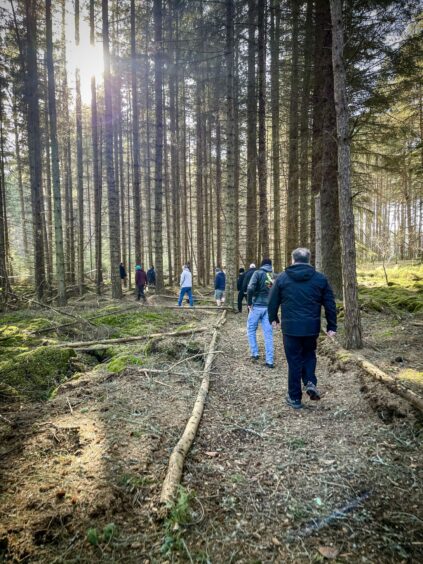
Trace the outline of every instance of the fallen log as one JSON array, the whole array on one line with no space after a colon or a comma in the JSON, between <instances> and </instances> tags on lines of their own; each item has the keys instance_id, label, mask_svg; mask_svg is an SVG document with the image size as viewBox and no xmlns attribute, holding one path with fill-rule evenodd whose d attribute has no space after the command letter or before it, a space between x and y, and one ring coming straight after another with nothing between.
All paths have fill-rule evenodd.
<instances>
[{"instance_id":1,"label":"fallen log","mask_svg":"<svg viewBox=\"0 0 423 564\"><path fill-rule=\"evenodd\" d=\"M392 392L404 398L416 408L420 411L423 411L423 398L421 397L405 386L394 377L386 373L370 362L363 356L357 353L354 353L345 349L334 340L325 339L320 345L321 351L344 365L350 362L357 366L374 379L382 383Z\"/></svg>"},{"instance_id":2,"label":"fallen log","mask_svg":"<svg viewBox=\"0 0 423 564\"><path fill-rule=\"evenodd\" d=\"M209 328L205 327L201 327L199 328L195 328L188 330L152 334L109 339L103 339L97 340L61 343L56 345L48 345L57 348L70 348L74 349L85 348L95 345L107 345L130 342L147 339L154 339L177 336L184 336L196 333L206 332Z\"/></svg>"},{"instance_id":3,"label":"fallen log","mask_svg":"<svg viewBox=\"0 0 423 564\"><path fill-rule=\"evenodd\" d=\"M163 484L160 498L160 502L168 506L174 502L177 489L181 479L182 475L185 458L194 440L202 415L209 387L210 375L211 366L214 358L215 350L219 329L226 319L226 311L223 311L215 327L211 341L208 350L203 373L203 378L194 406L191 416L188 421L181 437L173 450L169 460L168 469Z\"/></svg>"}]
</instances>

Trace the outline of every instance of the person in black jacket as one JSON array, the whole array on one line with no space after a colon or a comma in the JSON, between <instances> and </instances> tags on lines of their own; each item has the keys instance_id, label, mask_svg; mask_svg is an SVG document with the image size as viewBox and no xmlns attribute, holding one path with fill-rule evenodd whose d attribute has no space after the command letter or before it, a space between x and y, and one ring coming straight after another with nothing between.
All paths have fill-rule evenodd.
<instances>
[{"instance_id":1,"label":"person in black jacket","mask_svg":"<svg viewBox=\"0 0 423 564\"><path fill-rule=\"evenodd\" d=\"M288 394L286 398L287 404L296 409L303 407L301 401L302 396L301 381L303 382L306 392L312 400L320 400L320 395L317 389L317 379L315 373L317 339L320 331L321 317L321 307L324 306L327 323L327 335L332 338L337 331L336 306L333 292L327 279L324 275L316 271L310 264L310 250L303 248L298 248L292 252L292 265L285 270L277 279L272 289L268 306L269 321L276 327L279 323L278 310L281 305L283 341L288 365Z\"/></svg>"},{"instance_id":2,"label":"person in black jacket","mask_svg":"<svg viewBox=\"0 0 423 564\"><path fill-rule=\"evenodd\" d=\"M124 288L126 288L127 284L127 275L125 267L123 262L121 262L119 266L119 268L120 278Z\"/></svg>"},{"instance_id":3,"label":"person in black jacket","mask_svg":"<svg viewBox=\"0 0 423 564\"><path fill-rule=\"evenodd\" d=\"M245 297L246 300L246 293L244 293L243 288L243 283L245 275L245 269L240 267L239 271L239 275L237 280L238 300L238 312L242 314L242 302Z\"/></svg>"}]
</instances>

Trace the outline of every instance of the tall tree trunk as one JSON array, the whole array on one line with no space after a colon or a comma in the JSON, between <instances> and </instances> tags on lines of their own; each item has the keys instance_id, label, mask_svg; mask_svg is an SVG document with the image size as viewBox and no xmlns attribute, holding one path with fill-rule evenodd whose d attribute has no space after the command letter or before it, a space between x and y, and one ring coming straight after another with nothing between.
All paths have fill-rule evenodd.
<instances>
[{"instance_id":1,"label":"tall tree trunk","mask_svg":"<svg viewBox=\"0 0 423 564\"><path fill-rule=\"evenodd\" d=\"M122 290L118 267L120 263L120 232L119 223L120 219L119 206L119 196L116 184L115 177L113 150L113 119L112 96L112 86L110 64L109 31L108 10L108 0L102 0L102 14L104 73L105 126L105 151L107 174L108 197L109 213L109 237L112 298L122 298Z\"/></svg>"},{"instance_id":2,"label":"tall tree trunk","mask_svg":"<svg viewBox=\"0 0 423 564\"><path fill-rule=\"evenodd\" d=\"M45 194L43 194L44 218L45 259L46 261L46 271L48 288L51 292L53 285L53 224L52 201L52 186L51 169L50 146L49 117L48 88L45 88L44 121L44 138L43 142L45 151ZM47 84L47 73L46 54L44 60L44 83Z\"/></svg>"},{"instance_id":3,"label":"tall tree trunk","mask_svg":"<svg viewBox=\"0 0 423 564\"><path fill-rule=\"evenodd\" d=\"M15 149L17 169L18 185L22 231L23 245L24 255L26 263L28 263L29 255L29 248L27 230L27 218L25 202L24 190L22 172L22 163L19 133L17 102L17 94L14 88L13 101L13 118L15 141Z\"/></svg>"},{"instance_id":4,"label":"tall tree trunk","mask_svg":"<svg viewBox=\"0 0 423 564\"><path fill-rule=\"evenodd\" d=\"M227 277L226 288L226 297L228 305L234 307L236 276L236 259L235 206L236 206L234 185L235 179L235 162L234 158L235 138L234 93L234 0L226 0L226 62L227 84L227 172L226 199L226 225L225 236Z\"/></svg>"},{"instance_id":5,"label":"tall tree trunk","mask_svg":"<svg viewBox=\"0 0 423 564\"><path fill-rule=\"evenodd\" d=\"M259 256L264 257L269 256L269 221L267 207L267 175L266 152L266 0L258 0L258 107L259 134L258 147L258 180L259 202Z\"/></svg>"},{"instance_id":6,"label":"tall tree trunk","mask_svg":"<svg viewBox=\"0 0 423 564\"><path fill-rule=\"evenodd\" d=\"M3 133L4 123L3 100L3 94L1 86L0 88L0 288L3 295L1 300L5 303L8 299L8 295L11 290L8 268L7 239L6 192L4 166L4 137Z\"/></svg>"},{"instance_id":7,"label":"tall tree trunk","mask_svg":"<svg viewBox=\"0 0 423 564\"><path fill-rule=\"evenodd\" d=\"M62 306L67 304L65 280L65 265L63 235L62 212L62 198L60 181L59 152L57 133L56 90L53 53L52 26L51 0L46 0L45 8L46 10L46 58L48 78L48 101L50 128L52 173L54 208L53 207L54 219L55 247L56 271L56 276L58 291L58 304Z\"/></svg>"},{"instance_id":8,"label":"tall tree trunk","mask_svg":"<svg viewBox=\"0 0 423 564\"><path fill-rule=\"evenodd\" d=\"M37 27L36 12L36 0L25 0L26 24L26 62L25 85L25 99L27 110L27 126L30 172L34 254L34 279L36 295L39 300L43 301L46 288L45 267L42 215L42 172L40 119L39 106L39 82L38 75L36 31Z\"/></svg>"},{"instance_id":9,"label":"tall tree trunk","mask_svg":"<svg viewBox=\"0 0 423 564\"><path fill-rule=\"evenodd\" d=\"M235 272L238 272L240 257L240 223L239 219L240 215L239 210L240 180L240 138L239 99L240 90L239 77L239 41L236 40L234 48L235 52L235 63L234 86L234 196L236 204L235 207L235 255L236 259L235 266Z\"/></svg>"},{"instance_id":10,"label":"tall tree trunk","mask_svg":"<svg viewBox=\"0 0 423 564\"><path fill-rule=\"evenodd\" d=\"M61 41L62 47L63 69L63 97L62 104L64 116L64 145L65 201L65 256L66 278L70 285L75 285L75 244L74 221L73 194L72 165L71 139L70 134L69 103L69 94L67 74L66 24L66 0L62 0L62 36Z\"/></svg>"},{"instance_id":11,"label":"tall tree trunk","mask_svg":"<svg viewBox=\"0 0 423 564\"><path fill-rule=\"evenodd\" d=\"M141 181L140 164L139 120L139 114L137 82L137 65L136 38L136 27L135 0L131 0L131 83L132 105L132 146L133 152L132 156L133 166L133 206L134 228L135 260L138 265L141 260L141 209L140 186Z\"/></svg>"},{"instance_id":12,"label":"tall tree trunk","mask_svg":"<svg viewBox=\"0 0 423 564\"><path fill-rule=\"evenodd\" d=\"M203 177L203 124L204 114L203 110L204 98L204 79L200 70L197 81L196 90L196 231L197 253L197 267L198 285L205 285L204 247L204 229L203 225L204 215L204 204L203 200L204 196Z\"/></svg>"},{"instance_id":13,"label":"tall tree trunk","mask_svg":"<svg viewBox=\"0 0 423 564\"><path fill-rule=\"evenodd\" d=\"M149 63L146 57L145 64L144 86L145 106L145 133L144 156L145 188L146 192L147 222L148 260L149 259L149 264L154 265L153 256L153 230L152 207L151 167L151 147L150 143L151 139L150 130L150 124L151 106L149 82ZM146 51L148 52L150 44L149 35L149 26L146 24L145 35Z\"/></svg>"},{"instance_id":14,"label":"tall tree trunk","mask_svg":"<svg viewBox=\"0 0 423 564\"><path fill-rule=\"evenodd\" d=\"M103 281L102 268L102 225L101 221L102 211L102 177L99 167L99 149L98 126L97 96L96 91L96 81L95 76L91 76L91 125L92 143L93 165L92 163L93 175L94 207L95 256L95 270L96 290L98 295L100 295ZM93 47L95 43L94 0L90 0L90 42Z\"/></svg>"},{"instance_id":15,"label":"tall tree trunk","mask_svg":"<svg viewBox=\"0 0 423 564\"><path fill-rule=\"evenodd\" d=\"M163 180L164 186L164 197L166 222L166 239L168 268L168 282L171 287L173 284L173 273L172 250L173 236L171 210L172 196L170 187L169 176L169 151L167 131L166 108L166 99L163 91L163 149L164 147L163 156L164 176Z\"/></svg>"},{"instance_id":16,"label":"tall tree trunk","mask_svg":"<svg viewBox=\"0 0 423 564\"><path fill-rule=\"evenodd\" d=\"M331 55L332 51L332 39L329 0L324 0L321 23L325 31L323 51L323 66L322 75L324 80L323 87L323 95L324 113L322 139L322 182L320 190L321 218L324 218L325 223L321 230L321 243L322 271L328 276L334 292L339 299L342 295L341 241L340 236L340 221L338 183L338 166L336 132L336 115L334 93L334 81Z\"/></svg>"},{"instance_id":17,"label":"tall tree trunk","mask_svg":"<svg viewBox=\"0 0 423 564\"><path fill-rule=\"evenodd\" d=\"M280 24L280 5L279 0L272 0L271 9L271 103L272 125L272 150L273 172L273 205L274 209L273 218L273 232L274 254L273 258L274 270L279 273L282 269L281 230L280 178L280 122L279 107L280 103L279 72Z\"/></svg>"},{"instance_id":18,"label":"tall tree trunk","mask_svg":"<svg viewBox=\"0 0 423 564\"><path fill-rule=\"evenodd\" d=\"M339 206L337 175L337 167L336 120L332 60L331 56L332 46L330 11L329 0L316 0L315 40L314 65L314 81L313 145L312 166L312 190L314 194L320 193L320 218L315 217L321 226L323 217L325 223L320 232L321 238L320 254L322 271L327 275L336 296L340 298L342 294L342 279L340 233Z\"/></svg>"},{"instance_id":19,"label":"tall tree trunk","mask_svg":"<svg viewBox=\"0 0 423 564\"><path fill-rule=\"evenodd\" d=\"M299 240L301 245L305 247L309 245L309 208L310 202L308 181L309 183L309 135L310 131L309 124L310 97L311 67L311 56L313 21L313 0L307 0L307 6L305 28L304 55L304 64L302 86L302 93L300 117L300 153L299 166L300 170L299 177L300 186L299 191L299 213L300 217L299 234Z\"/></svg>"},{"instance_id":20,"label":"tall tree trunk","mask_svg":"<svg viewBox=\"0 0 423 564\"><path fill-rule=\"evenodd\" d=\"M297 0L291 0L292 26L292 51L291 84L289 117L289 166L288 181L286 234L285 257L286 264L290 264L290 259L291 253L298 244L299 240L298 236L299 230L298 222L299 216L299 196L298 143L298 31L299 9L300 5Z\"/></svg>"},{"instance_id":21,"label":"tall tree trunk","mask_svg":"<svg viewBox=\"0 0 423 564\"><path fill-rule=\"evenodd\" d=\"M217 89L216 92L216 136L216 197L216 265L222 265L222 175L221 152L221 135L220 114L218 109L219 105L219 100L217 96Z\"/></svg>"},{"instance_id":22,"label":"tall tree trunk","mask_svg":"<svg viewBox=\"0 0 423 564\"><path fill-rule=\"evenodd\" d=\"M76 67L75 72L76 98L76 106L75 110L76 118L76 133L77 165L77 183L78 205L78 283L80 296L83 294L84 274L84 198L83 175L83 156L82 133L82 105L81 96L80 73L79 67ZM75 0L75 44L78 48L80 37L79 26L80 12L79 0Z\"/></svg>"},{"instance_id":23,"label":"tall tree trunk","mask_svg":"<svg viewBox=\"0 0 423 564\"><path fill-rule=\"evenodd\" d=\"M248 67L247 90L247 214L246 237L246 255L248 263L256 262L258 258L257 217L257 113L256 74L256 55L257 47L255 38L257 22L257 0L248 0Z\"/></svg>"},{"instance_id":24,"label":"tall tree trunk","mask_svg":"<svg viewBox=\"0 0 423 564\"><path fill-rule=\"evenodd\" d=\"M158 292L164 288L163 258L162 222L163 220L163 146L163 81L162 28L163 15L162 14L162 0L154 0L153 9L155 36L155 107L156 129L155 173L155 200L154 233L155 266L157 275L156 285Z\"/></svg>"},{"instance_id":25,"label":"tall tree trunk","mask_svg":"<svg viewBox=\"0 0 423 564\"><path fill-rule=\"evenodd\" d=\"M169 40L171 45L169 67L169 101L170 135L171 180L172 224L173 258L173 271L175 275L180 267L181 257L181 233L180 192L179 145L178 97L179 85L179 80L177 62L177 47L173 46L178 43L178 21L177 2L171 0L169 3L172 8L168 18L169 24ZM176 30L176 34L173 32L174 26Z\"/></svg>"},{"instance_id":26,"label":"tall tree trunk","mask_svg":"<svg viewBox=\"0 0 423 564\"><path fill-rule=\"evenodd\" d=\"M346 348L362 348L362 334L356 275L356 257L354 223L354 218L350 184L350 141L345 70L343 58L343 52L344 44L341 0L330 0L332 24L333 44L332 54L334 81L335 86L334 90L337 122L339 182L339 198L341 225L342 251L343 285L345 319L344 323L345 329Z\"/></svg>"}]
</instances>

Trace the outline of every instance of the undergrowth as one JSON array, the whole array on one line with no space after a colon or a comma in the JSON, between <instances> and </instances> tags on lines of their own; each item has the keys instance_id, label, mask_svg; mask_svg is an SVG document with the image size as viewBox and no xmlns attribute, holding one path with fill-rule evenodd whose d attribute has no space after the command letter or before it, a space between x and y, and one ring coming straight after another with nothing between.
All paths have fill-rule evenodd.
<instances>
[{"instance_id":1,"label":"undergrowth","mask_svg":"<svg viewBox=\"0 0 423 564\"><path fill-rule=\"evenodd\" d=\"M423 265L406 265L394 265L386 267L386 271L388 280L387 284L384 271L382 266L365 268L366 267L360 267L357 272L359 287L359 298L363 309L384 312L394 311L399 312L418 313L423 311Z\"/></svg>"},{"instance_id":2,"label":"undergrowth","mask_svg":"<svg viewBox=\"0 0 423 564\"><path fill-rule=\"evenodd\" d=\"M161 551L165 556L169 556L173 553L182 552L186 552L186 546L183 537L183 527L191 522L191 515L192 513L190 505L194 496L192 492L188 492L183 486L179 486L177 496L176 502L169 507L169 512L164 522L165 537L161 547Z\"/></svg>"}]
</instances>

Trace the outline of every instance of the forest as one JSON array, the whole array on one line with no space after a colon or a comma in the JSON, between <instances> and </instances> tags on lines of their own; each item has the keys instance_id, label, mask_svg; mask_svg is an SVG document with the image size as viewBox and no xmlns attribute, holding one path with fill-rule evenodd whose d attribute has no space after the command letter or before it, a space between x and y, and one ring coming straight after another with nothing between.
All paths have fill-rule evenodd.
<instances>
[{"instance_id":1,"label":"forest","mask_svg":"<svg viewBox=\"0 0 423 564\"><path fill-rule=\"evenodd\" d=\"M323 562L416 562L422 559L421 444L423 396L423 5L415 0L0 0L0 562ZM337 337L320 336L317 355L323 401L307 403L301 413L291 413L283 402L289 372L279 331L274 330L275 367L252 363L248 350L248 320L238 275L271 259L273 281L288 268L295 248L311 249L311 265L328 278L337 305ZM190 275L190 305L178 298L185 272ZM225 272L224 301L219 294L216 273ZM139 291L140 270L148 274Z\"/></svg>"}]
</instances>

